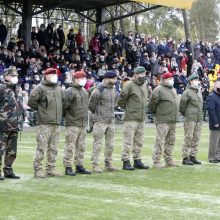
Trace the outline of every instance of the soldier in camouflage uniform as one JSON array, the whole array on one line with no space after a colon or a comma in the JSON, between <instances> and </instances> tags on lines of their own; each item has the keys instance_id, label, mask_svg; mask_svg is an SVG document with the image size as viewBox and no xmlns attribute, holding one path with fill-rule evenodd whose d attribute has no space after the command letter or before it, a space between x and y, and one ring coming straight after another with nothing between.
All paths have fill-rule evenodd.
<instances>
[{"instance_id":1,"label":"soldier in camouflage uniform","mask_svg":"<svg viewBox=\"0 0 220 220\"><path fill-rule=\"evenodd\" d=\"M113 172L119 170L112 165L112 156L114 144L114 138L115 128L114 123L115 117L114 113L116 101L116 91L114 85L118 75L113 71L107 71L104 76L103 82L96 87L92 93L89 100L89 110L94 114L94 118L93 139L94 137L92 155L91 159L93 167L93 172L100 173L104 172L99 165L99 156L101 149L103 138L105 135L105 149L104 153L105 159L105 169Z\"/></svg>"},{"instance_id":2,"label":"soldier in camouflage uniform","mask_svg":"<svg viewBox=\"0 0 220 220\"><path fill-rule=\"evenodd\" d=\"M38 122L36 141L37 141L37 145L33 168L34 168L34 176L38 178L44 178L45 176L43 172L43 161L46 150L46 155L47 159L46 164L46 176L50 176L52 177L61 175L55 170L56 160L58 150L58 146L60 131L60 126L62 119L63 111L62 113L63 95L62 90L57 84L58 77L56 69L48 68L44 73L44 77L43 82L33 89L33 91L31 92L28 104L32 109L37 110L37 118Z\"/></svg>"},{"instance_id":3,"label":"soldier in camouflage uniform","mask_svg":"<svg viewBox=\"0 0 220 220\"><path fill-rule=\"evenodd\" d=\"M20 100L16 91L16 85L18 81L18 75L15 68L9 68L4 71L4 84L0 84L0 180L3 180L4 178L1 174L2 158L5 152L4 162L4 166L3 171L6 178L19 179L20 177L15 175L13 171L12 165L16 158L17 152L17 147L18 131L20 130L20 126L23 121L20 121L22 114L22 107L21 98Z\"/></svg>"},{"instance_id":4,"label":"soldier in camouflage uniform","mask_svg":"<svg viewBox=\"0 0 220 220\"><path fill-rule=\"evenodd\" d=\"M178 116L179 109L178 108L178 98L175 90L173 87L173 82L174 82L172 73L164 73L162 77L162 81L157 88L153 90L152 95L149 102L149 108L151 112L155 114L156 134L156 142L154 146L152 157L155 168L162 168L165 166L160 163L162 152L163 150L163 156L167 167L177 167L178 165L173 161L173 157L172 153L174 149L175 141L175 137L176 123Z\"/></svg>"},{"instance_id":5,"label":"soldier in camouflage uniform","mask_svg":"<svg viewBox=\"0 0 220 220\"><path fill-rule=\"evenodd\" d=\"M141 152L143 147L144 139L144 128L146 115L147 105L148 91L146 83L146 71L144 67L139 66L134 69L134 75L131 81L130 81L124 85L118 99L118 104L121 108L125 109L125 113L124 122L125 120L124 129L124 142L122 151L121 158L123 162L123 170L134 170L134 168L140 169L146 169L150 168L141 161ZM134 167L130 163L130 151L132 148L134 163Z\"/></svg>"},{"instance_id":6,"label":"soldier in camouflage uniform","mask_svg":"<svg viewBox=\"0 0 220 220\"><path fill-rule=\"evenodd\" d=\"M64 101L64 106L63 108L65 120L66 135L66 139L64 151L64 155L63 162L65 169L65 175L76 176L72 168L72 163L73 151L74 153L74 163L76 167L76 173L83 174L91 174L91 172L85 169L83 165L84 161L85 148L86 128L87 123L88 119L88 94L84 87L86 83L86 75L84 71L78 71L73 74L73 81L69 88L65 90Z\"/></svg>"},{"instance_id":7,"label":"soldier in camouflage uniform","mask_svg":"<svg viewBox=\"0 0 220 220\"><path fill-rule=\"evenodd\" d=\"M182 149L182 153L183 159L182 164L189 165L197 164L201 164L201 162L196 159L196 157L198 150L198 146L201 133L202 124L203 116L203 99L202 95L201 90L199 87L200 82L199 81L199 77L197 74L193 74L187 79L189 80L189 84L184 92L181 97L179 110L181 114L185 117L184 128L185 135L184 142Z\"/></svg>"}]
</instances>

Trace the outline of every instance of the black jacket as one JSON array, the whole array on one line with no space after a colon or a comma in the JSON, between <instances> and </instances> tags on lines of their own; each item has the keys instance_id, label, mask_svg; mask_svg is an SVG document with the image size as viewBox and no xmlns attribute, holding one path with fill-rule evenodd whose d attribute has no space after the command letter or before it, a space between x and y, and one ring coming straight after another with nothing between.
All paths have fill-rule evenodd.
<instances>
[{"instance_id":1,"label":"black jacket","mask_svg":"<svg viewBox=\"0 0 220 220\"><path fill-rule=\"evenodd\" d=\"M219 94L214 91L208 96L207 101L207 105L209 116L209 129L212 130L220 130L220 126L217 127L217 128L213 126L217 124L219 124L220 125L220 94Z\"/></svg>"}]
</instances>

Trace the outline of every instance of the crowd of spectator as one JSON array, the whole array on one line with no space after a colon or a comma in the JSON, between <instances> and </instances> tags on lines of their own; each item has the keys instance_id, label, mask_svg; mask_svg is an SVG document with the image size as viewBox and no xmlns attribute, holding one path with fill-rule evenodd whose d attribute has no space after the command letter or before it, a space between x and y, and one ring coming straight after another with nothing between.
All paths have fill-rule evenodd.
<instances>
[{"instance_id":1,"label":"crowd of spectator","mask_svg":"<svg viewBox=\"0 0 220 220\"><path fill-rule=\"evenodd\" d=\"M35 27L32 28L31 37L32 43L30 48L25 48L25 43L21 36L21 32L19 28L17 36L7 40L7 30L1 19L0 22L0 40L1 44L0 51L0 80L3 81L3 71L10 66L16 66L19 76L19 83L23 92L24 99L27 103L28 96L33 88L41 81L43 75L43 71L49 67L56 68L59 76L59 83L62 89L66 89L71 82L72 72L83 69L87 75L87 82L84 89L88 90L102 81L104 73L108 70L115 70L117 74L116 91L119 94L124 83L132 78L134 67L139 65L146 67L147 83L152 90L157 86L160 81L161 75L165 72L172 72L174 76L174 86L178 94L182 94L187 85L187 77L193 73L197 73L200 79L202 92L204 101L213 87L214 81L220 77L220 42L212 43L196 40L193 44L188 40L181 40L178 42L171 38L169 39L164 38L162 39L144 34L135 33L131 30L126 34L120 31L111 35L106 31L102 34L96 33L88 43L88 49L85 48L85 40L81 28L74 34L74 29L70 29L66 36L61 24L56 28L54 23L50 23L47 27L41 23L39 30Z\"/></svg>"}]
</instances>

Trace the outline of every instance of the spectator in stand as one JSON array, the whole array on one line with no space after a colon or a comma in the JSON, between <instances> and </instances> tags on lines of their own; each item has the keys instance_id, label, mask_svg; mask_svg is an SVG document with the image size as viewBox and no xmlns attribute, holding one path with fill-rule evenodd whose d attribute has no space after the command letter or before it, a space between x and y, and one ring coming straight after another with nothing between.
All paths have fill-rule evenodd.
<instances>
[{"instance_id":1,"label":"spectator in stand","mask_svg":"<svg viewBox=\"0 0 220 220\"><path fill-rule=\"evenodd\" d=\"M94 56L98 54L100 50L101 46L100 42L98 38L98 35L100 34L96 33L92 39L90 41L89 46L91 51L93 55Z\"/></svg>"},{"instance_id":2,"label":"spectator in stand","mask_svg":"<svg viewBox=\"0 0 220 220\"><path fill-rule=\"evenodd\" d=\"M69 31L69 33L67 35L67 43L66 44L68 48L69 48L72 53L75 48L76 44L76 42L73 28L72 27Z\"/></svg>"},{"instance_id":3,"label":"spectator in stand","mask_svg":"<svg viewBox=\"0 0 220 220\"><path fill-rule=\"evenodd\" d=\"M40 30L38 32L37 39L39 43L39 46L43 46L42 45L46 47L48 46L48 36L46 31L45 30L45 25L43 24L40 25Z\"/></svg>"},{"instance_id":4,"label":"spectator in stand","mask_svg":"<svg viewBox=\"0 0 220 220\"><path fill-rule=\"evenodd\" d=\"M32 27L31 36L31 41L34 42L32 41L37 40L38 35L36 27Z\"/></svg>"},{"instance_id":5,"label":"spectator in stand","mask_svg":"<svg viewBox=\"0 0 220 220\"><path fill-rule=\"evenodd\" d=\"M7 35L8 32L5 24L3 24L3 20L1 18L0 21L0 39L1 45L4 44L6 39Z\"/></svg>"},{"instance_id":6,"label":"spectator in stand","mask_svg":"<svg viewBox=\"0 0 220 220\"><path fill-rule=\"evenodd\" d=\"M59 48L61 52L63 50L63 48L65 41L65 35L63 30L63 26L61 25L60 24L57 30L56 30L54 34L54 38L55 42L59 42Z\"/></svg>"},{"instance_id":7,"label":"spectator in stand","mask_svg":"<svg viewBox=\"0 0 220 220\"><path fill-rule=\"evenodd\" d=\"M220 66L220 42L218 42L215 47L213 51L214 58L215 60L215 64L219 64Z\"/></svg>"},{"instance_id":8,"label":"spectator in stand","mask_svg":"<svg viewBox=\"0 0 220 220\"><path fill-rule=\"evenodd\" d=\"M84 38L82 34L82 30L80 29L79 28L77 35L76 33L75 39L77 46L77 47L81 47L84 43Z\"/></svg>"}]
</instances>

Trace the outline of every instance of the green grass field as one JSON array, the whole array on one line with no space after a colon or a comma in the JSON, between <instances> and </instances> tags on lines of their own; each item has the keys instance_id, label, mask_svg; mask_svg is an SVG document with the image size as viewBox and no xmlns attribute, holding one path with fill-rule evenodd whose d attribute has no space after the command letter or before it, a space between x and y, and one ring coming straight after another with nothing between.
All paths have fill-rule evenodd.
<instances>
[{"instance_id":1,"label":"green grass field","mask_svg":"<svg viewBox=\"0 0 220 220\"><path fill-rule=\"evenodd\" d=\"M152 169L148 170L122 171L115 173L104 172L103 174L79 175L72 177L65 176L53 178L37 179L33 178L33 171L32 167L35 148L35 132L31 131L26 131L22 133L22 139L19 143L18 152L18 156L14 166L16 173L22 176L20 180L12 180L8 179L0 182L0 220L12 220L19 219L30 220L35 219L50 220L84 220L127 219L144 220L157 219L197 219L202 220L213 219L220 220L220 164L209 164L207 160L208 145L209 133L207 125L204 125L201 140L198 158L202 160L204 164L197 166L181 166L178 168L168 168L160 170ZM155 128L146 128L145 133L145 145L143 151L143 161L152 166L151 154L155 136ZM114 157L114 164L121 169L120 155L122 143L122 129L118 128L116 131ZM176 146L174 154L176 160L181 164L181 149L183 138L183 128L178 126L177 131ZM64 169L62 164L64 141L64 132L62 132L59 152L57 160L57 169L64 174ZM87 147L85 159L85 167L91 169L90 158L91 154L92 138L91 134L87 136ZM101 157L102 161L101 166L103 166L103 149Z\"/></svg>"}]
</instances>

